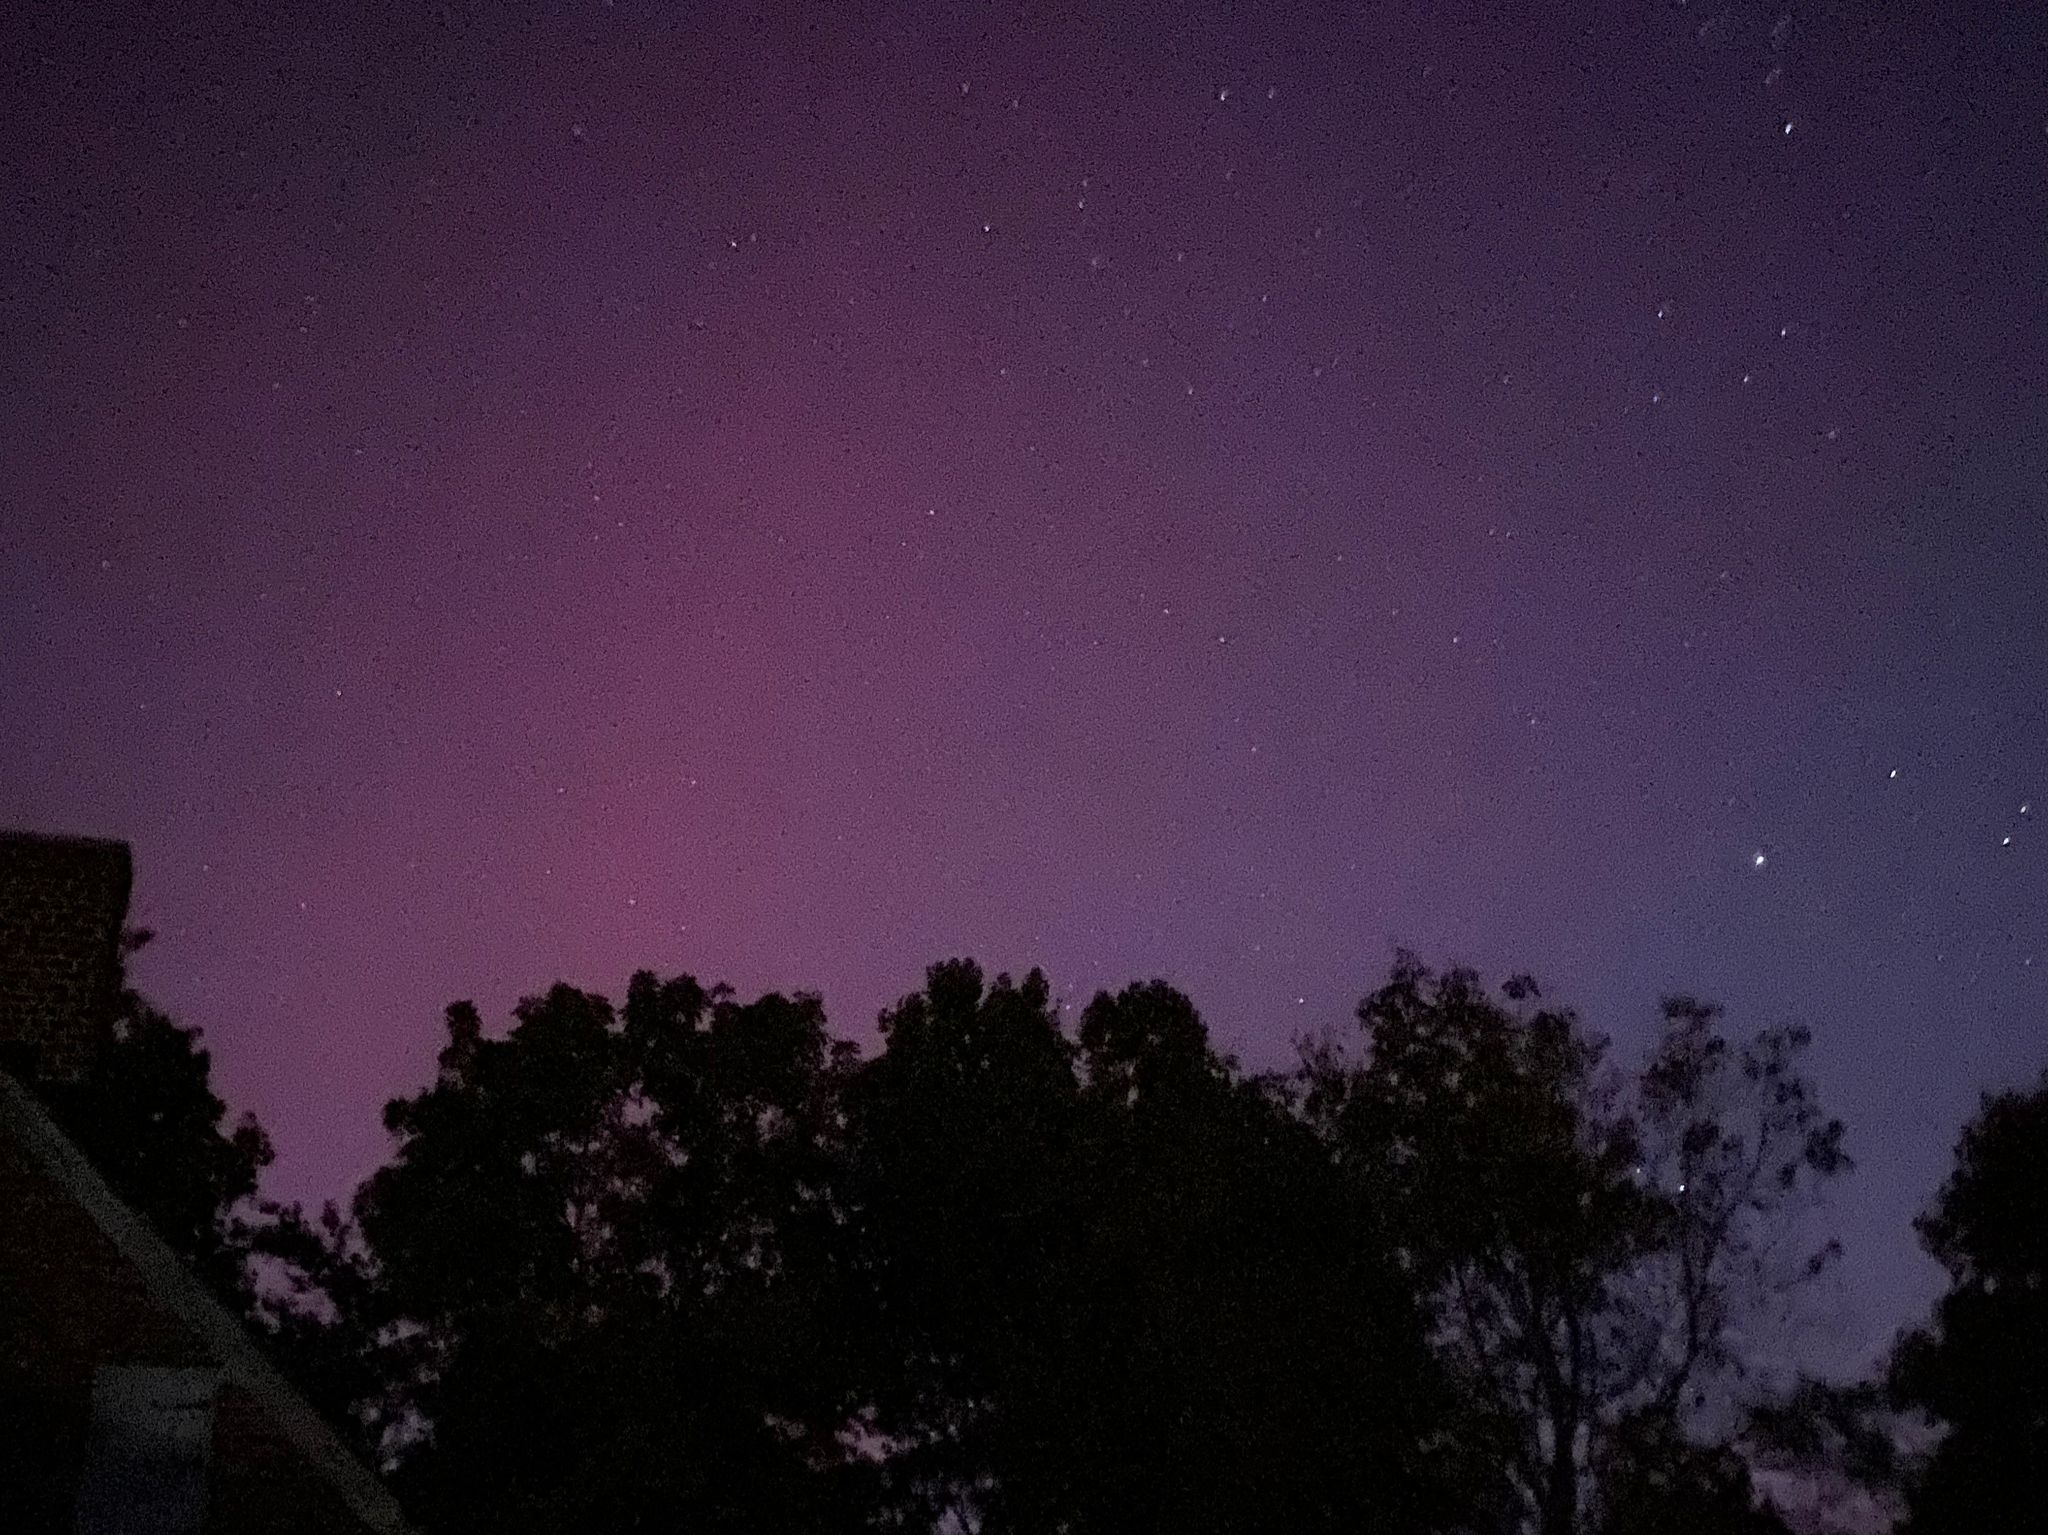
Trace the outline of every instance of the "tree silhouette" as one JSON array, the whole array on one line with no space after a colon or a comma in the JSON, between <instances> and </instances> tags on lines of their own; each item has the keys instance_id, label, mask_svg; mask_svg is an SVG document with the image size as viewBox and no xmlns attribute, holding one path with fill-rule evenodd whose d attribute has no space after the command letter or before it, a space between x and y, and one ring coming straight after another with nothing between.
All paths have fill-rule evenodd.
<instances>
[{"instance_id":1,"label":"tree silhouette","mask_svg":"<svg viewBox=\"0 0 2048 1535\"><path fill-rule=\"evenodd\" d=\"M1748 1462L1733 1447L1699 1443L1679 1432L1669 1419L1640 1413L1628 1419L1620 1432L1603 1437L1598 1528L1602 1535L1633 1535L1653 1531L1660 1535L1791 1535L1785 1521L1757 1496Z\"/></svg>"},{"instance_id":2,"label":"tree silhouette","mask_svg":"<svg viewBox=\"0 0 2048 1535\"><path fill-rule=\"evenodd\" d=\"M1539 1007L1534 982L1516 977L1496 1001L1469 970L1434 974L1404 952L1385 985L1361 1004L1362 1060L1325 1041L1304 1051L1308 1111L1356 1177L1383 1200L1415 1280L1430 1304L1439 1347L1471 1393L1477 1420L1469 1440L1493 1466L1499 1498L1542 1535L1574 1535L1612 1520L1626 1504L1620 1472L1665 1464L1739 1372L1731 1326L1749 1302L1818 1274L1834 1253L1829 1244L1783 1271L1769 1261L1802 1196L1846 1166L1840 1123L1824 1116L1798 1063L1807 1039L1800 1030L1772 1030L1737 1048L1721 1035L1716 1009L1682 998L1666 1003L1664 1032L1646 1068L1631 1081L1609 1064L1606 1045L1566 1011ZM1695 1463L1684 1477L1658 1476L1668 1489L1720 1483Z\"/></svg>"},{"instance_id":3,"label":"tree silhouette","mask_svg":"<svg viewBox=\"0 0 2048 1535\"><path fill-rule=\"evenodd\" d=\"M436 1082L386 1108L397 1151L357 1194L351 1220L332 1213L319 1225L292 1211L286 1224L301 1293L298 1343L348 1389L417 1518L433 1527L542 1531L589 1525L664 1526L687 1514L732 1531L834 1529L836 1432L846 1415L838 1362L846 1333L835 1297L834 1087L848 1053L827 1041L817 1000L771 996L745 1006L686 977L665 982L639 974L621 1012L602 997L564 986L523 1002L506 1038L487 1038L473 1006L451 1006Z\"/></svg>"},{"instance_id":4,"label":"tree silhouette","mask_svg":"<svg viewBox=\"0 0 2048 1535\"><path fill-rule=\"evenodd\" d=\"M1069 1032L1042 973L988 980L971 960L944 961L883 1017L872 1057L831 1036L817 997L759 997L637 973L621 1005L564 984L522 1002L502 1037L466 1002L449 1007L435 1080L385 1109L394 1151L343 1210L252 1205L269 1143L252 1119L228 1128L200 1041L123 985L109 1047L83 1083L51 1091L51 1108L119 1191L258 1326L298 1384L386 1470L427 1529L701 1526L734 1531L1340 1531L1569 1535L1781 1535L1750 1466L1813 1467L1876 1487L1899 1470L1877 1389L1806 1386L1784 1401L1752 1401L1733 1339L1763 1299L1821 1273L1834 1245L1783 1250L1807 1198L1848 1162L1801 1066L1805 1033L1783 1028L1731 1043L1713 1006L1675 997L1646 1066L1626 1075L1599 1039L1517 977L1494 998L1468 970L1433 973L1406 953L1359 1009L1362 1050L1311 1041L1292 1076L1252 1077L1216 1051L1193 1003L1161 980L1096 995ZM2048 1514L2030 1468L2048 1436L2048 1076L2034 1093L1989 1098L1921 1235L1953 1280L1932 1327L1901 1344L1889 1382L1894 1405L1932 1412L1950 1428L1911 1490L1912 1532L2031 1526Z\"/></svg>"},{"instance_id":5,"label":"tree silhouette","mask_svg":"<svg viewBox=\"0 0 2048 1535\"><path fill-rule=\"evenodd\" d=\"M2048 1486L2040 1469L2048 1463L2048 1072L2031 1091L1988 1095L1958 1144L1955 1168L1930 1212L1916 1223L1924 1245L1950 1276L1930 1327L1908 1334L1894 1355L1890 1383L1897 1404L1929 1413L1947 1428L1908 1490L1908 1535L2048 1528Z\"/></svg>"},{"instance_id":6,"label":"tree silhouette","mask_svg":"<svg viewBox=\"0 0 2048 1535\"><path fill-rule=\"evenodd\" d=\"M1187 998L1158 981L1095 997L1079 1027L1089 1135L1085 1269L1076 1289L1093 1334L1082 1339L1064 1459L1083 1478L1094 1529L1315 1530L1446 1528L1462 1510L1449 1459L1432 1440L1450 1423L1451 1392L1429 1354L1415 1295L1398 1270L1380 1213L1338 1169L1275 1083L1245 1078L1210 1050L1204 1026Z\"/></svg>"},{"instance_id":7,"label":"tree silhouette","mask_svg":"<svg viewBox=\"0 0 2048 1535\"><path fill-rule=\"evenodd\" d=\"M944 1518L983 1531L1443 1529L1452 1497L1422 1446L1446 1396L1427 1353L1416 1309L1367 1210L1272 1085L1246 1080L1210 1050L1202 1020L1184 997L1157 981L1093 999L1074 1043L1063 1037L1042 975L984 983L972 964L944 964L883 1020L888 1047L856 1080L852 1115L860 1221L874 1257L878 1329L885 1345L874 1429L894 1449L883 1467L893 1515L929 1528Z\"/></svg>"},{"instance_id":8,"label":"tree silhouette","mask_svg":"<svg viewBox=\"0 0 2048 1535\"><path fill-rule=\"evenodd\" d=\"M83 1079L73 1084L44 1084L39 1091L53 1117L120 1197L138 1212L224 1301L245 1312L255 1302L247 1267L258 1177L274 1156L268 1137L252 1115L228 1126L226 1104L212 1091L211 1060L199 1028L181 1025L149 1003L127 980L126 960L153 939L149 929L131 929L122 936L122 974L106 1034Z\"/></svg>"},{"instance_id":9,"label":"tree silhouette","mask_svg":"<svg viewBox=\"0 0 2048 1535\"><path fill-rule=\"evenodd\" d=\"M264 1239L297 1286L278 1322L312 1388L359 1422L423 1525L526 1530L604 1524L794 1530L1107 1531L1162 1524L1190 1530L1452 1529L1462 1504L1445 1435L1456 1405L1375 1213L1276 1084L1247 1078L1213 1052L1193 1006L1160 982L1096 998L1068 1038L1041 974L987 984L971 961L951 961L882 1018L884 1049L867 1061L828 1037L816 999L768 997L747 1005L691 981L635 976L623 1009L566 986L521 1004L510 1033L493 1040L466 1003L451 1008L436 1081L387 1109L395 1154L358 1192L350 1216L282 1211Z\"/></svg>"},{"instance_id":10,"label":"tree silhouette","mask_svg":"<svg viewBox=\"0 0 2048 1535\"><path fill-rule=\"evenodd\" d=\"M1309 1048L1295 1077L1253 1078L1217 1052L1188 998L1157 981L1095 996L1069 1033L1043 974L987 979L970 960L946 961L880 1019L882 1047L868 1059L830 1036L815 997L737 999L691 980L634 976L623 1008L566 985L524 1002L502 1038L467 1003L450 1007L436 1080L386 1109L396 1148L343 1214L281 1211L262 1239L294 1285L273 1319L311 1391L358 1423L425 1527L537 1530L594 1525L812 1531L1385 1531L1615 1535L1652 1525L1700 1535L1772 1535L1742 1460L1704 1435L1703 1403L1738 1367L1728 1337L1746 1291L1768 1289L1771 1227L1845 1159L1797 1064L1804 1036L1785 1030L1730 1047L1711 1008L1676 1000L1648 1068L1626 1082L1567 1012L1517 1010L1535 988L1518 980L1497 1003L1464 971L1434 977L1406 956L1361 1010L1367 1054Z\"/></svg>"},{"instance_id":11,"label":"tree silhouette","mask_svg":"<svg viewBox=\"0 0 2048 1535\"><path fill-rule=\"evenodd\" d=\"M1071 1357L1059 1344L1081 1208L1080 1097L1071 1044L1061 1035L1044 977L1034 970L1019 986L1003 975L986 989L978 966L959 960L930 967L924 990L906 997L880 1019L886 1049L860 1072L849 1091L850 1181L873 1337L862 1429L880 1456L879 1493L892 1517L926 1527L949 1517L986 1531L1013 1528L1023 1499L1047 1500L1043 1402L1061 1397L1058 1373Z\"/></svg>"}]
</instances>

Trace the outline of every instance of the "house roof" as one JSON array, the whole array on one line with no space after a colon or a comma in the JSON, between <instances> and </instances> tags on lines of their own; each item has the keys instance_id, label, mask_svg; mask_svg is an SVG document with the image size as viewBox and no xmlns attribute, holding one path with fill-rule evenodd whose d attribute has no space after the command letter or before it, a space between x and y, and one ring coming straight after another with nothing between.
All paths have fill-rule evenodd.
<instances>
[{"instance_id":1,"label":"house roof","mask_svg":"<svg viewBox=\"0 0 2048 1535\"><path fill-rule=\"evenodd\" d=\"M409 1529L393 1497L263 1355L244 1328L141 1217L120 1200L73 1142L61 1131L34 1096L8 1073L0 1070L0 1124L15 1135L45 1173L82 1207L141 1279L152 1299L191 1330L230 1382L256 1401L275 1430L330 1486L367 1529L382 1535L409 1535Z\"/></svg>"}]
</instances>

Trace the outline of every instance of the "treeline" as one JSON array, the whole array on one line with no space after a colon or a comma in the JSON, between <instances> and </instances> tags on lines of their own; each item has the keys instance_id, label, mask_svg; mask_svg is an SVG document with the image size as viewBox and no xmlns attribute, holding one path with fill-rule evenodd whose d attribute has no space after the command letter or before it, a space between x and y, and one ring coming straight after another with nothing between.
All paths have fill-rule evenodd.
<instances>
[{"instance_id":1,"label":"treeline","mask_svg":"<svg viewBox=\"0 0 2048 1535\"><path fill-rule=\"evenodd\" d=\"M1304 1042L1293 1070L1255 1076L1217 1052L1189 999L1160 981L1095 996L1070 1028L1038 971L1017 981L953 960L883 1015L875 1053L833 1037L815 996L756 998L642 972L614 1002L564 985L522 1003L504 1033L456 1003L433 1083L385 1109L394 1151L343 1211L256 1203L268 1141L250 1120L228 1129L196 1036L126 992L114 1052L58 1110L116 1185L246 1314L301 1386L381 1467L424 1530L1012 1531L1319 1531L1765 1535L1789 1529L1785 1487L1850 1490L1915 1533L2048 1528L2048 1089L1987 1100L1921 1233L1954 1281L1935 1318L1902 1341L1884 1378L1847 1387L1785 1378L1776 1323L1838 1255L1819 1230L1817 1196L1848 1164L1844 1129L1817 1098L1799 1028L1733 1036L1714 1006L1672 998L1646 1060L1627 1063L1525 977L1491 990L1468 970L1433 971L1404 953L1345 1033Z\"/></svg>"}]
</instances>

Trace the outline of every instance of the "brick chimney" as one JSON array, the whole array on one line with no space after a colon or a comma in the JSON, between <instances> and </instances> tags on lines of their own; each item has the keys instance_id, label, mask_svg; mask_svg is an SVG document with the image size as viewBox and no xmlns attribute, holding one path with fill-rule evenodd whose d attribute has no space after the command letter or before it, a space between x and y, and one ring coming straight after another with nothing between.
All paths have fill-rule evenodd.
<instances>
[{"instance_id":1,"label":"brick chimney","mask_svg":"<svg viewBox=\"0 0 2048 1535\"><path fill-rule=\"evenodd\" d=\"M131 888L132 866L128 845L115 841L0 831L0 1065L26 1083L76 1081L87 1071L106 1031L120 970L120 942Z\"/></svg>"}]
</instances>

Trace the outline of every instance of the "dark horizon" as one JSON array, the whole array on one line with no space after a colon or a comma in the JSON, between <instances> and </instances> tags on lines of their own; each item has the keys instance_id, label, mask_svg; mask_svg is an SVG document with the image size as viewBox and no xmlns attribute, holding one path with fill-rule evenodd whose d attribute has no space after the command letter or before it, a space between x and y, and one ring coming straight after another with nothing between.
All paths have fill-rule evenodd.
<instances>
[{"instance_id":1,"label":"dark horizon","mask_svg":"<svg viewBox=\"0 0 2048 1535\"><path fill-rule=\"evenodd\" d=\"M2041 20L2001 7L1578 6L1511 28L1473 7L1037 14L929 4L689 16L622 2L336 21L199 5L155 21L42 9L6 22L8 329L0 824L132 842L140 986L212 1046L220 1090L276 1136L278 1194L340 1198L385 1155L379 1107L428 1079L447 1002L474 997L489 1024L558 978L618 997L635 968L824 996L835 1029L857 1039L941 957L1047 972L1064 998L1164 976L1249 1066L1283 1065L1300 1031L1343 1027L1398 945L1499 978L1524 969L1637 1060L1667 991L1722 1002L1734 1029L1811 1023L1816 1076L1859 1164L1836 1198L1847 1263L1815 1360L1857 1366L1925 1310L1938 1278L1911 1235L1981 1091L2030 1081L2048 1058L2048 692L2048 508L2048 150Z\"/></svg>"}]
</instances>

